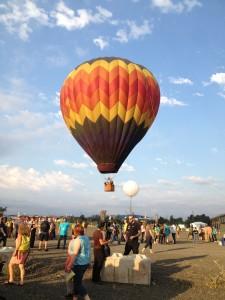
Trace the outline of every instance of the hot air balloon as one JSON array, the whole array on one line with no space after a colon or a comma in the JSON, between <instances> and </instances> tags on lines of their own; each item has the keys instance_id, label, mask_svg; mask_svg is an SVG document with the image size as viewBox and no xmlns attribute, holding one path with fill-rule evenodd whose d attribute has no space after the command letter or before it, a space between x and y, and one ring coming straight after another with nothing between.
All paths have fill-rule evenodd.
<instances>
[{"instance_id":1,"label":"hot air balloon","mask_svg":"<svg viewBox=\"0 0 225 300\"><path fill-rule=\"evenodd\" d=\"M96 164L100 173L117 173L122 164L134 147L144 136L153 123L158 111L160 100L160 92L158 84L152 73L144 67L125 59L111 57L113 58L98 58L83 63L75 68L66 78L61 89L60 96L61 111L66 124L75 139Z\"/></svg>"}]
</instances>

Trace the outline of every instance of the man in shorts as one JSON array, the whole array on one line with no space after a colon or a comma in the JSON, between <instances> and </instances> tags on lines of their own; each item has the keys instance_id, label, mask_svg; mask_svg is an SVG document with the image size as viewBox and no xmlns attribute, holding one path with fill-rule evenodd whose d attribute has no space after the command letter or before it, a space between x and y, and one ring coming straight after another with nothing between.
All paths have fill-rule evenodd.
<instances>
[{"instance_id":1,"label":"man in shorts","mask_svg":"<svg viewBox=\"0 0 225 300\"><path fill-rule=\"evenodd\" d=\"M39 250L43 249L42 248L42 244L44 243L44 250L47 251L48 251L48 245L49 233L50 225L48 221L48 219L46 216L43 222L42 220L40 227L39 242Z\"/></svg>"}]
</instances>

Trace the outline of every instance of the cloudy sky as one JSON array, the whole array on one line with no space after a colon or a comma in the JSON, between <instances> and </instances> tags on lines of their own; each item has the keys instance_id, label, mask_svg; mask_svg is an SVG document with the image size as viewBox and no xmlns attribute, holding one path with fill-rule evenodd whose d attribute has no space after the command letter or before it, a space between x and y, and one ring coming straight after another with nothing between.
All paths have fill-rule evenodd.
<instances>
[{"instance_id":1,"label":"cloudy sky","mask_svg":"<svg viewBox=\"0 0 225 300\"><path fill-rule=\"evenodd\" d=\"M77 215L97 213L104 208L110 213L129 213L129 199L122 193L122 184L128 180L134 180L140 185L140 191L132 201L135 212L152 216L158 214L166 217L170 215L185 217L191 213L205 213L212 215L225 213L225 38L224 34L225 22L224 14L225 2L218 0L211 1L193 0L85 0L81 1L59 0L18 0L0 1L0 54L1 58L0 87L0 205L8 206L8 213L73 214ZM100 175L93 163L71 136L62 119L59 104L59 91L66 76L78 65L86 60L102 56L116 56L123 57L145 66L152 71L159 83L161 92L161 103L158 115L152 127L142 141L136 146L114 179L116 186L116 193L103 193L104 176Z\"/></svg>"}]
</instances>

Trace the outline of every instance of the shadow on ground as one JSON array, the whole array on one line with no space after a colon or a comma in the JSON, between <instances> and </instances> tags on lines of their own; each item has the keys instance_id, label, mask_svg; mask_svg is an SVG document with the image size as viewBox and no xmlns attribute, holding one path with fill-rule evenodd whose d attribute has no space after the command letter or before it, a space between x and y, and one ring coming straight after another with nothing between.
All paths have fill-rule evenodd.
<instances>
[{"instance_id":1,"label":"shadow on ground","mask_svg":"<svg viewBox=\"0 0 225 300\"><path fill-rule=\"evenodd\" d=\"M91 270L88 270L85 277L85 283L92 300L123 300L127 299L132 300L140 298L143 300L156 299L172 299L188 290L192 287L192 283L190 281L173 278L173 275L180 272L186 268L190 268L190 265L180 266L179 264L183 261L190 261L203 258L205 256L191 256L182 258L161 260L152 264L152 275L154 282L150 287L146 286L122 284L105 283L102 285L94 285L90 280L91 274ZM7 300L51 300L64 299L65 287L62 268L65 260L65 257L56 257L48 258L48 264L46 259L46 268L43 267L43 256L42 259L42 268L36 257L36 270L34 270L34 262L31 258L28 263L27 283L22 287L16 286L4 286L2 276L1 278L0 295L4 296ZM52 267L47 269L47 265Z\"/></svg>"}]
</instances>

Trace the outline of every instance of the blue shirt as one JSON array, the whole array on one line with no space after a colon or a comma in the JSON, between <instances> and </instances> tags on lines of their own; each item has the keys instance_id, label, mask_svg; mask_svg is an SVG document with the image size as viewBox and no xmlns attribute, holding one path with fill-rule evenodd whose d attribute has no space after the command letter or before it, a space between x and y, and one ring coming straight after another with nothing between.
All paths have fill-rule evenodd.
<instances>
[{"instance_id":1,"label":"blue shirt","mask_svg":"<svg viewBox=\"0 0 225 300\"><path fill-rule=\"evenodd\" d=\"M80 236L78 237L80 240L81 245L80 250L75 260L74 265L88 265L90 262L91 255L90 254L91 247L90 246L90 241L88 237L84 235L85 236Z\"/></svg>"},{"instance_id":2,"label":"blue shirt","mask_svg":"<svg viewBox=\"0 0 225 300\"><path fill-rule=\"evenodd\" d=\"M66 236L67 234L68 228L69 230L70 224L68 222L64 222L60 224L59 227L59 235L62 236Z\"/></svg>"},{"instance_id":3,"label":"blue shirt","mask_svg":"<svg viewBox=\"0 0 225 300\"><path fill-rule=\"evenodd\" d=\"M164 232L166 236L169 236L170 232L170 228L166 225L164 229Z\"/></svg>"}]
</instances>

